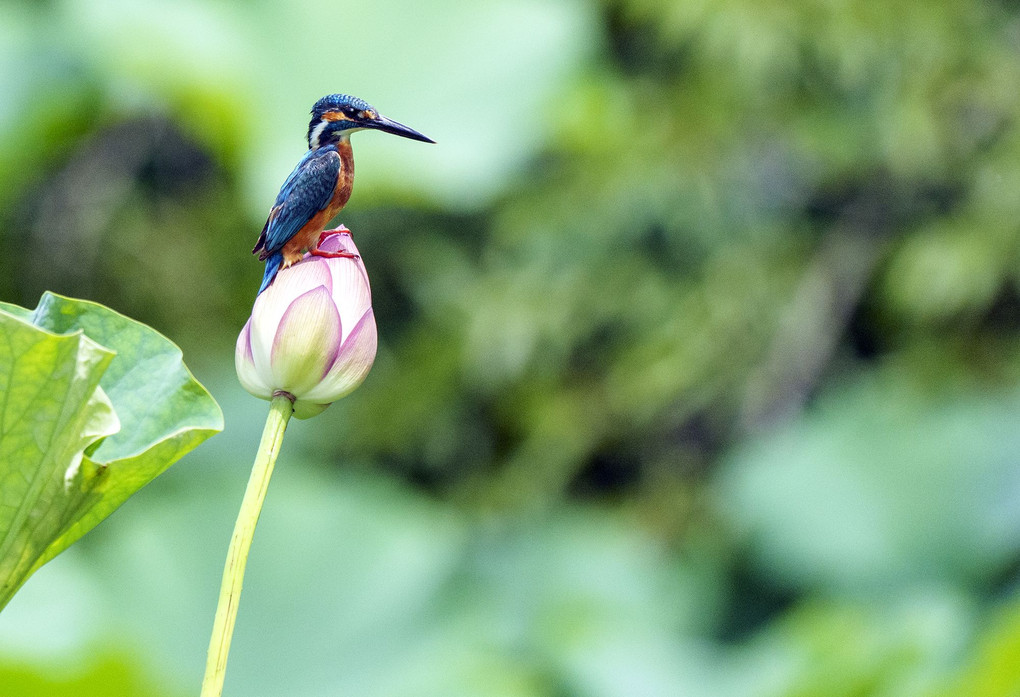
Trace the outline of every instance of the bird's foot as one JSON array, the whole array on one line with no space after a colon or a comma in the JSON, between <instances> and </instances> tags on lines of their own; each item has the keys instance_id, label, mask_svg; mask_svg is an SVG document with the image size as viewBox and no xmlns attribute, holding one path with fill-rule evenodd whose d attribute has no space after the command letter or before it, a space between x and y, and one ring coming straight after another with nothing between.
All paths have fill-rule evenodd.
<instances>
[{"instance_id":1,"label":"bird's foot","mask_svg":"<svg viewBox=\"0 0 1020 697\"><path fill-rule=\"evenodd\" d=\"M326 258L341 258L360 259L360 255L348 252L340 251L335 252L322 250L316 247L308 251L310 255Z\"/></svg>"},{"instance_id":2,"label":"bird's foot","mask_svg":"<svg viewBox=\"0 0 1020 697\"><path fill-rule=\"evenodd\" d=\"M329 236L335 234L345 235L352 238L351 231L342 224L337 227L329 230L325 230L321 232L316 246L320 245Z\"/></svg>"}]
</instances>

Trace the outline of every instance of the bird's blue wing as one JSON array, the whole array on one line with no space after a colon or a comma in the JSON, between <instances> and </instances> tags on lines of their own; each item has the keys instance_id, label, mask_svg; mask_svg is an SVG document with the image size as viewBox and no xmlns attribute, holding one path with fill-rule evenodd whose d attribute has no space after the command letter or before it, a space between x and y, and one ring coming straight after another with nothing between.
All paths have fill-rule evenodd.
<instances>
[{"instance_id":1,"label":"bird's blue wing","mask_svg":"<svg viewBox=\"0 0 1020 697\"><path fill-rule=\"evenodd\" d=\"M263 260L280 249L316 214L327 206L333 195L341 167L341 160L338 152L331 147L309 151L287 179L280 191L258 242L253 252L261 252L259 256Z\"/></svg>"}]
</instances>

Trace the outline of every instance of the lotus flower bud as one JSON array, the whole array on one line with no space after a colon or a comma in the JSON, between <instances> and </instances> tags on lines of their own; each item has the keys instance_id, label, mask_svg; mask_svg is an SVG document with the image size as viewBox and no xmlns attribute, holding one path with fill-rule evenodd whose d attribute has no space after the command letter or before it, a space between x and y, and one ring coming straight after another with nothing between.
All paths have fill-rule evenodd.
<instances>
[{"instance_id":1,"label":"lotus flower bud","mask_svg":"<svg viewBox=\"0 0 1020 697\"><path fill-rule=\"evenodd\" d=\"M306 418L318 414L334 401L354 390L367 376L376 355L377 335L368 276L361 258L328 258L307 254L303 260L279 272L273 283L256 298L251 316L238 337L235 355L236 370L242 386L254 396L268 400L281 391L294 397L295 417ZM321 251L359 254L349 234L334 233L325 237L318 246Z\"/></svg>"}]
</instances>

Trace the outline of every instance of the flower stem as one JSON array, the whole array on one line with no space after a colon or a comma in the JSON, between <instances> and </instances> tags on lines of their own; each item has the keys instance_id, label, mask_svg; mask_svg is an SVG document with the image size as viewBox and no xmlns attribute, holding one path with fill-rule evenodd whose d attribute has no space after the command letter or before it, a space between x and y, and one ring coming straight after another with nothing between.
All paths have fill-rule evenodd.
<instances>
[{"instance_id":1,"label":"flower stem","mask_svg":"<svg viewBox=\"0 0 1020 697\"><path fill-rule=\"evenodd\" d=\"M259 448L232 535L227 556L208 654L206 670L202 686L201 697L219 697L222 693L227 660L237 612L247 558L270 479L281 445L286 426L293 412L293 404L289 395L280 394L273 397Z\"/></svg>"}]
</instances>

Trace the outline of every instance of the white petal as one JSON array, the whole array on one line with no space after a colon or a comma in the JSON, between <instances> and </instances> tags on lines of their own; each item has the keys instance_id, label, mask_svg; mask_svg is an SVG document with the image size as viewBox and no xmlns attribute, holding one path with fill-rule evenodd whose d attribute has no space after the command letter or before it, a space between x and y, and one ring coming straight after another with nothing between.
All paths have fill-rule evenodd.
<instances>
[{"instance_id":1,"label":"white petal","mask_svg":"<svg viewBox=\"0 0 1020 697\"><path fill-rule=\"evenodd\" d=\"M271 368L270 354L280 321L292 302L299 296L316 287L323 286L330 290L333 284L329 269L322 259L310 258L281 271L273 283L256 298L252 312L251 340L253 359L257 370L264 375L270 375Z\"/></svg>"},{"instance_id":2,"label":"white petal","mask_svg":"<svg viewBox=\"0 0 1020 697\"><path fill-rule=\"evenodd\" d=\"M292 302L281 319L271 351L271 360L274 389L286 390L299 399L319 383L334 362L341 348L341 320L329 292L325 286L319 286L304 293Z\"/></svg>"},{"instance_id":3,"label":"white petal","mask_svg":"<svg viewBox=\"0 0 1020 697\"><path fill-rule=\"evenodd\" d=\"M239 381L246 390L253 395L265 399L270 399L273 392L260 373L256 369L253 358L250 337L251 318L248 319L238 338L235 351L235 366Z\"/></svg>"}]
</instances>

